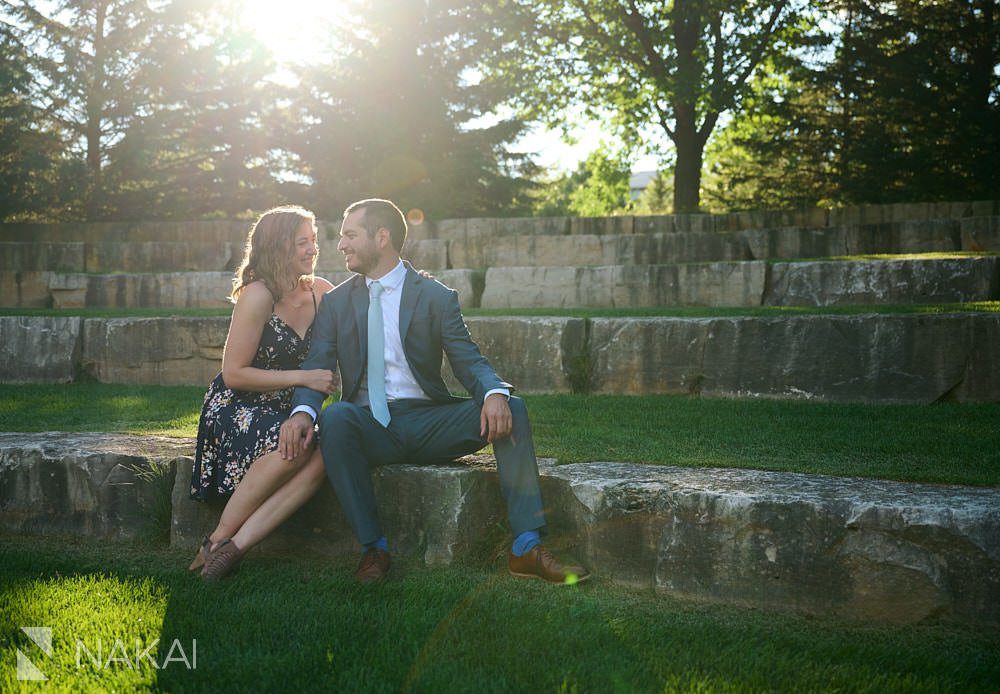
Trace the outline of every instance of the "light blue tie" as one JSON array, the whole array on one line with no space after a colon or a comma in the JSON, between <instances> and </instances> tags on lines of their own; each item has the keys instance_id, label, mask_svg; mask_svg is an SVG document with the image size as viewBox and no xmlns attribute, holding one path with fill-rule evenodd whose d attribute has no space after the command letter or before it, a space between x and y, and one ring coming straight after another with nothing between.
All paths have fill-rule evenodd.
<instances>
[{"instance_id":1,"label":"light blue tie","mask_svg":"<svg viewBox=\"0 0 1000 694\"><path fill-rule=\"evenodd\" d=\"M385 358L383 317L381 301L381 296L384 288L377 280L370 285L370 300L368 312L368 393L370 406L373 417L384 427L388 426L390 419L385 390Z\"/></svg>"}]
</instances>

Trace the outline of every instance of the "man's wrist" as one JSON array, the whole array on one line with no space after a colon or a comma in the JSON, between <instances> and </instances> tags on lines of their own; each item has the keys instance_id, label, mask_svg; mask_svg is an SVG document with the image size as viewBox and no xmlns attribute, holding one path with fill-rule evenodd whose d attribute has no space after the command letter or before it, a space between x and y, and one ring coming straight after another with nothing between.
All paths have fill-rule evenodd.
<instances>
[{"instance_id":1,"label":"man's wrist","mask_svg":"<svg viewBox=\"0 0 1000 694\"><path fill-rule=\"evenodd\" d=\"M487 392L484 398L484 401L492 395L498 394L503 395L506 400L509 400L510 396L509 390L504 388L496 388L498 389L493 389Z\"/></svg>"}]
</instances>

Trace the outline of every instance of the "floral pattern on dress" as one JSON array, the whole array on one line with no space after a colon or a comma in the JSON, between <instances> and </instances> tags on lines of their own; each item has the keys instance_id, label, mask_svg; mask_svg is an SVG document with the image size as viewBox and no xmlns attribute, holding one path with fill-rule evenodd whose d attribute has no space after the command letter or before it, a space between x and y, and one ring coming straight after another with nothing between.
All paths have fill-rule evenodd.
<instances>
[{"instance_id":1,"label":"floral pattern on dress","mask_svg":"<svg viewBox=\"0 0 1000 694\"><path fill-rule=\"evenodd\" d=\"M205 396L199 424L196 453L190 492L192 498L199 500L231 495L255 459L277 449L280 426L290 412L293 388L267 392L233 390L226 386L220 372L213 380ZM264 329L251 367L281 371L299 369L309 350L312 325L302 338L273 312Z\"/></svg>"}]
</instances>

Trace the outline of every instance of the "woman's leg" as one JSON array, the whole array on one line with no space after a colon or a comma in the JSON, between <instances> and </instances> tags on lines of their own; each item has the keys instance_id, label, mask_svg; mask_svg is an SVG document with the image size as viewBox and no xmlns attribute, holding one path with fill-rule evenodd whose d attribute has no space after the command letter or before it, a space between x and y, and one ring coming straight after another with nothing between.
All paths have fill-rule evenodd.
<instances>
[{"instance_id":1,"label":"woman's leg","mask_svg":"<svg viewBox=\"0 0 1000 694\"><path fill-rule=\"evenodd\" d=\"M318 449L314 449L306 463L283 485L263 502L242 525L232 539L242 553L255 545L272 532L307 501L311 498L325 481L326 475L321 453Z\"/></svg>"},{"instance_id":2,"label":"woman's leg","mask_svg":"<svg viewBox=\"0 0 1000 694\"><path fill-rule=\"evenodd\" d=\"M253 462L227 502L216 528L209 536L213 547L222 541L235 535L248 518L270 497L296 473L301 470L315 449L311 449L293 461L284 461L276 450L262 456Z\"/></svg>"}]
</instances>

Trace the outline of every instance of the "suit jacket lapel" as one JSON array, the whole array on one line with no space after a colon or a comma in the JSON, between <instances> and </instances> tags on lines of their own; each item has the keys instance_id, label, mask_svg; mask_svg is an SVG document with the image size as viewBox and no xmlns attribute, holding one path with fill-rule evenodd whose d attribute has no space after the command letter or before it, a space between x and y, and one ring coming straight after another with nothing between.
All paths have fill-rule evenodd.
<instances>
[{"instance_id":1,"label":"suit jacket lapel","mask_svg":"<svg viewBox=\"0 0 1000 694\"><path fill-rule=\"evenodd\" d=\"M405 276L400 299L399 326L401 343L405 346L405 338L421 291L424 278L417 274L409 263L404 261L407 271Z\"/></svg>"},{"instance_id":2,"label":"suit jacket lapel","mask_svg":"<svg viewBox=\"0 0 1000 694\"><path fill-rule=\"evenodd\" d=\"M367 352L367 318L369 299L369 295L366 282L363 275L356 275L355 282L351 294L351 302L353 306L356 323L356 328L359 339L359 346L362 364L366 358Z\"/></svg>"}]
</instances>

